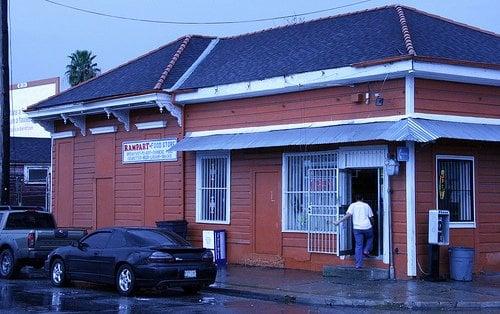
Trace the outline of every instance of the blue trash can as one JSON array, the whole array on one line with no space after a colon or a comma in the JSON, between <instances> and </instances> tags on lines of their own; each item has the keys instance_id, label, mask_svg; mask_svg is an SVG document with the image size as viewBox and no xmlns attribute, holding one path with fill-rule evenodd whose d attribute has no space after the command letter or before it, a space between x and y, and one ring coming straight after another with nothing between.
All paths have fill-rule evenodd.
<instances>
[{"instance_id":1,"label":"blue trash can","mask_svg":"<svg viewBox=\"0 0 500 314\"><path fill-rule=\"evenodd\" d=\"M472 281L472 277L474 261L474 249L465 247L453 247L449 248L450 270L450 275L451 279L459 281Z\"/></svg>"}]
</instances>

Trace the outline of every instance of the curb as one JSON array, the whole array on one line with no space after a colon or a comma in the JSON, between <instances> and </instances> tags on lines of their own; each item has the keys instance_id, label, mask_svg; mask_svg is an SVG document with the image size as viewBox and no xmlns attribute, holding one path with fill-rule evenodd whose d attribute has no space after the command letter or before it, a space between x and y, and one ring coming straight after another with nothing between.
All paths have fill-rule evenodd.
<instances>
[{"instance_id":1,"label":"curb","mask_svg":"<svg viewBox=\"0 0 500 314\"><path fill-rule=\"evenodd\" d=\"M213 293L261 300L278 302L288 304L297 304L319 306L331 306L360 307L386 309L411 309L409 310L423 309L500 309L500 301L487 301L483 302L465 301L449 302L451 301L411 301L401 302L386 300L374 300L358 299L338 298L326 296L309 294L280 293L264 292L256 290L248 290L235 287L208 287L203 290ZM256 289L264 290L261 287Z\"/></svg>"}]
</instances>

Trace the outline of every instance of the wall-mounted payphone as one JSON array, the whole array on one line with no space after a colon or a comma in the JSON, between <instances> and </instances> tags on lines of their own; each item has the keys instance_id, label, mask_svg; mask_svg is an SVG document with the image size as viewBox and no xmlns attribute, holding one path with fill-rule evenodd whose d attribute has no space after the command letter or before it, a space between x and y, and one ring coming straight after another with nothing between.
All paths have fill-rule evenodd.
<instances>
[{"instance_id":1,"label":"wall-mounted payphone","mask_svg":"<svg viewBox=\"0 0 500 314\"><path fill-rule=\"evenodd\" d=\"M428 279L435 281L441 280L439 273L439 250L440 246L449 245L449 231L450 215L449 211L445 210L429 210L428 234L429 252L428 259L429 257L429 270Z\"/></svg>"},{"instance_id":2,"label":"wall-mounted payphone","mask_svg":"<svg viewBox=\"0 0 500 314\"><path fill-rule=\"evenodd\" d=\"M428 244L445 245L449 245L449 231L450 215L449 211L445 210L429 210L428 239Z\"/></svg>"}]
</instances>

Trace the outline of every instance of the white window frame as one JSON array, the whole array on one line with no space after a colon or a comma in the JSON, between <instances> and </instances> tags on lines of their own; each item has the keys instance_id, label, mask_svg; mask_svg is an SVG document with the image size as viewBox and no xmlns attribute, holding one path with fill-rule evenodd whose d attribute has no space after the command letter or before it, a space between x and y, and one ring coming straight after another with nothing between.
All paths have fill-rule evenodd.
<instances>
[{"instance_id":1,"label":"white window frame","mask_svg":"<svg viewBox=\"0 0 500 314\"><path fill-rule=\"evenodd\" d=\"M438 162L440 159L457 160L461 160L472 161L472 190L473 200L472 204L473 208L472 211L473 217L473 221L469 222L450 222L450 228L476 228L476 220L477 222L476 213L476 195L475 191L476 187L475 172L475 160L473 156L449 155L436 155L435 160L435 174L436 172L435 178L436 208L439 209L439 198L438 200L439 194L439 177Z\"/></svg>"},{"instance_id":2,"label":"white window frame","mask_svg":"<svg viewBox=\"0 0 500 314\"><path fill-rule=\"evenodd\" d=\"M50 168L49 166L29 165L24 165L24 183L30 185L36 185L47 184L47 179L49 176ZM37 182L30 181L29 175L29 171L31 170L46 170L47 174L46 179L44 182L37 181Z\"/></svg>"},{"instance_id":3,"label":"white window frame","mask_svg":"<svg viewBox=\"0 0 500 314\"><path fill-rule=\"evenodd\" d=\"M338 150L321 150L319 151L305 152L301 152L283 153L282 158L282 189L281 194L282 202L282 233L302 233L307 234L308 232L307 227L305 230L289 229L287 227L288 214L286 200L287 200L286 193L287 182L288 174L288 170L286 160L287 157L294 156L308 156L322 154L337 154L337 168L339 165L339 161ZM302 192L307 192L306 190Z\"/></svg>"},{"instance_id":4,"label":"white window frame","mask_svg":"<svg viewBox=\"0 0 500 314\"><path fill-rule=\"evenodd\" d=\"M231 160L230 151L218 151L214 152L197 152L196 157L196 223L217 224L230 224L230 217L231 195ZM226 158L226 176L227 180L226 195L226 220L205 220L201 219L202 199L201 187L202 173L202 162L203 157L211 157Z\"/></svg>"}]
</instances>

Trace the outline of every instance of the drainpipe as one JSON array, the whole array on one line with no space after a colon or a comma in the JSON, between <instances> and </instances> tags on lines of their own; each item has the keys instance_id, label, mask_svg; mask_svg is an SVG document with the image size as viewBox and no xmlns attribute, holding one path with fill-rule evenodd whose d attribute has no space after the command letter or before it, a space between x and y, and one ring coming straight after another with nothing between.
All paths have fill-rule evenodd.
<instances>
[{"instance_id":1,"label":"drainpipe","mask_svg":"<svg viewBox=\"0 0 500 314\"><path fill-rule=\"evenodd\" d=\"M388 197L387 201L388 205L388 218L389 224L388 222L389 242L389 277L391 280L395 280L394 254L393 246L392 221L392 201L391 197L392 191L392 187L391 176L388 176L388 194L387 192Z\"/></svg>"}]
</instances>

